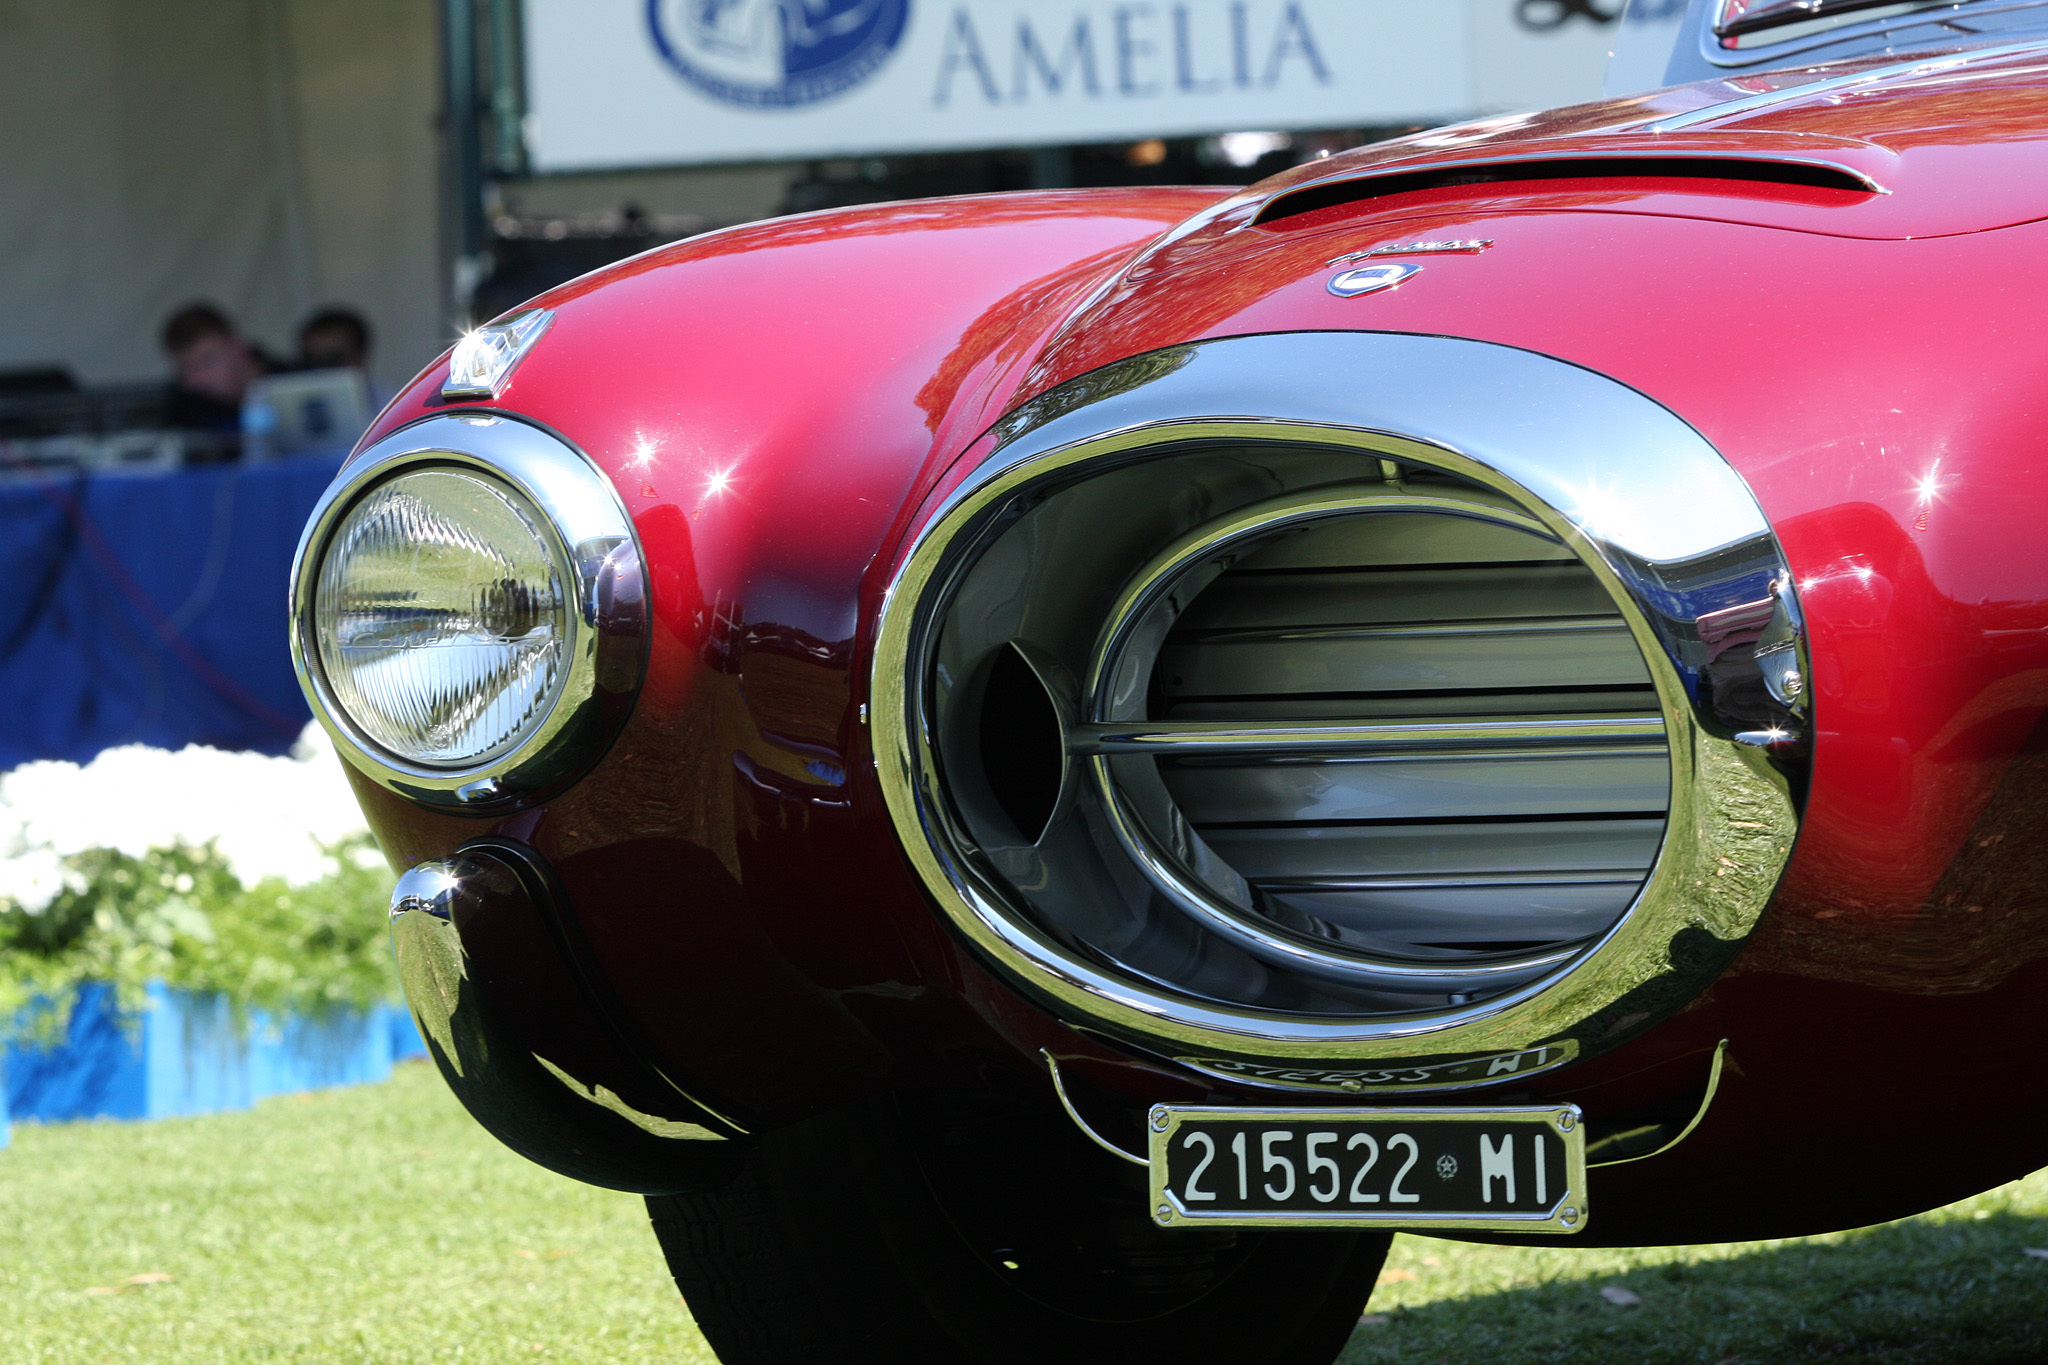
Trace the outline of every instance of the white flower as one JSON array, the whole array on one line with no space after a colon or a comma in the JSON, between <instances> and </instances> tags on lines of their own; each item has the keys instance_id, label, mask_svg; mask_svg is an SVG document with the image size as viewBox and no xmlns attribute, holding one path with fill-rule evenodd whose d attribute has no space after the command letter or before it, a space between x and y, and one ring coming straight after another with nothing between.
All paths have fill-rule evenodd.
<instances>
[{"instance_id":1,"label":"white flower","mask_svg":"<svg viewBox=\"0 0 2048 1365\"><path fill-rule=\"evenodd\" d=\"M318 879L328 870L319 848L364 830L364 821L328 738L316 723L308 725L288 758L191 746L176 752L131 745L106 751L84 766L61 762L33 762L0 776L0 897L44 907L64 883L57 860L93 847L107 847L135 856L180 842L196 846L213 840L244 885L275 875L295 885Z\"/></svg>"},{"instance_id":2,"label":"white flower","mask_svg":"<svg viewBox=\"0 0 2048 1365\"><path fill-rule=\"evenodd\" d=\"M55 850L37 847L14 857L0 858L0 904L11 902L29 914L40 914L62 890L83 890L84 877L64 866Z\"/></svg>"}]
</instances>

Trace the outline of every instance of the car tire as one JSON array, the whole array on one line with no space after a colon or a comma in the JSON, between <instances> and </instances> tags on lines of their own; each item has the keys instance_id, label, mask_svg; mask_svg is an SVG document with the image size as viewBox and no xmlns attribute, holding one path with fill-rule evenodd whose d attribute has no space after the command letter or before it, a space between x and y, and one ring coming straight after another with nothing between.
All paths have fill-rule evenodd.
<instances>
[{"instance_id":1,"label":"car tire","mask_svg":"<svg viewBox=\"0 0 2048 1365\"><path fill-rule=\"evenodd\" d=\"M1159 1229L1146 1214L1145 1172L1087 1144L1062 1117L1019 1104L957 1098L879 1103L830 1114L760 1138L738 1176L713 1190L647 1198L653 1225L672 1274L701 1331L724 1365L781 1365L828 1360L837 1365L1123 1365L1134 1359L1169 1359L1184 1365L1329 1365L1349 1338L1386 1254L1390 1234L1347 1230Z\"/></svg>"}]
</instances>

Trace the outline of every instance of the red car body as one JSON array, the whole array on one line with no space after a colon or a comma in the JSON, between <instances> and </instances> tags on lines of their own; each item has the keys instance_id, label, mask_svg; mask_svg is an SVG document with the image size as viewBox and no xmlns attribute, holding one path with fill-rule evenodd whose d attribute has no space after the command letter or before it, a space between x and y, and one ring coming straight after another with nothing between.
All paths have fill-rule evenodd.
<instances>
[{"instance_id":1,"label":"red car body","mask_svg":"<svg viewBox=\"0 0 2048 1365\"><path fill-rule=\"evenodd\" d=\"M1726 1064L1686 1140L1651 1158L1592 1172L1586 1243L1627 1245L1795 1235L1895 1219L2018 1177L2048 1161L2048 806L2042 709L2048 704L2048 460L2040 436L2048 359L2048 48L1750 77L1417 135L1305 165L1239 194L1197 189L1049 192L840 210L734 229L660 249L542 296L554 325L495 398L451 406L433 367L384 413L365 446L453 408L502 411L561 435L610 476L644 552L652 629L637 703L607 752L570 786L527 808L483 817L430 810L350 770L384 851L399 870L484 842L528 850L558 891L569 931L507 920L472 948L480 982L520 980L519 1027L577 1059L565 1068L655 1114L665 1079L738 1142L886 1092L989 1082L1056 1104L1040 1050L1063 1058L1079 1105L1109 1130L1154 1102L1274 1103L1273 1089L1190 1072L1061 1012L950 929L908 858L877 773L871 675L883 602L920 530L991 455L997 419L1066 382L1134 356L1210 339L1335 332L1462 338L1537 353L1615 380L1681 417L1742 476L1783 548L1806 620L1811 714L1798 841L1761 921L1712 984L1613 1048L1495 1089L1530 1104L1577 1104L1590 1119L1695 1112L1721 1040ZM1423 252L1420 275L1355 298L1326 289L1336 258L1405 244L1483 242L1485 250ZM605 1183L648 1187L539 1149L521 1150Z\"/></svg>"}]
</instances>

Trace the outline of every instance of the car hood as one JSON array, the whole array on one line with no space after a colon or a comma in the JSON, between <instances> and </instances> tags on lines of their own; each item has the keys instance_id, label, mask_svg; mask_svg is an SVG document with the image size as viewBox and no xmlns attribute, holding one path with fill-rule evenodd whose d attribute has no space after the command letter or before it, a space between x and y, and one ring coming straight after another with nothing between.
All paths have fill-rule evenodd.
<instances>
[{"instance_id":1,"label":"car hood","mask_svg":"<svg viewBox=\"0 0 2048 1365\"><path fill-rule=\"evenodd\" d=\"M1511 114L1433 130L1308 163L1225 200L1165 236L1126 275L1133 280L1216 250L1237 250L1323 228L1437 213L1454 204L1460 212L1596 211L1701 218L1856 238L1899 239L1960 234L2048 218L2048 41L1951 49L1904 60L1865 60L1734 77L1533 114Z\"/></svg>"}]
</instances>

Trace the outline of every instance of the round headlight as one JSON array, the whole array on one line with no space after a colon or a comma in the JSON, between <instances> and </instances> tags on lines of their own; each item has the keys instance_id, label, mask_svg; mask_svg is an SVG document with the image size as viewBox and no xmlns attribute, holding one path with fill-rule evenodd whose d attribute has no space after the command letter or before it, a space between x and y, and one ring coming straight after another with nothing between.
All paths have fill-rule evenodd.
<instances>
[{"instance_id":1,"label":"round headlight","mask_svg":"<svg viewBox=\"0 0 2048 1365\"><path fill-rule=\"evenodd\" d=\"M486 815L530 805L561 791L599 760L630 716L645 668L648 619L643 561L626 507L600 466L555 434L508 415L465 412L428 417L387 435L350 459L315 509L301 540L292 580L292 658L313 710L344 758L362 775L408 800L440 809Z\"/></svg>"},{"instance_id":2,"label":"round headlight","mask_svg":"<svg viewBox=\"0 0 2048 1365\"><path fill-rule=\"evenodd\" d=\"M392 477L363 496L336 527L315 587L313 606L319 663L338 705L366 737L410 762L447 767L469 766L507 752L560 697L565 679L571 624L564 559L543 519L526 498L494 478L458 469L431 468Z\"/></svg>"}]
</instances>

